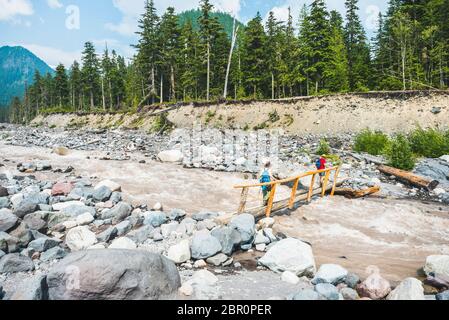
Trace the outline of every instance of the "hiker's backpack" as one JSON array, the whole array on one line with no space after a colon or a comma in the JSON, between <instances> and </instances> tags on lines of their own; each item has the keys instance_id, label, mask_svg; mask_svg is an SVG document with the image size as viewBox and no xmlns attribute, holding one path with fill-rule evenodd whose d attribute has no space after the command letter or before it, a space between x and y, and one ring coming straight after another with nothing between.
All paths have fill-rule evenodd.
<instances>
[{"instance_id":1,"label":"hiker's backpack","mask_svg":"<svg viewBox=\"0 0 449 320\"><path fill-rule=\"evenodd\" d=\"M317 159L315 164L318 171L320 169L321 165L321 159Z\"/></svg>"},{"instance_id":2,"label":"hiker's backpack","mask_svg":"<svg viewBox=\"0 0 449 320\"><path fill-rule=\"evenodd\" d=\"M271 180L269 172L266 169L262 174L262 175L260 179L260 183L267 183L271 182ZM262 190L265 191L269 190L269 186L262 186Z\"/></svg>"}]
</instances>

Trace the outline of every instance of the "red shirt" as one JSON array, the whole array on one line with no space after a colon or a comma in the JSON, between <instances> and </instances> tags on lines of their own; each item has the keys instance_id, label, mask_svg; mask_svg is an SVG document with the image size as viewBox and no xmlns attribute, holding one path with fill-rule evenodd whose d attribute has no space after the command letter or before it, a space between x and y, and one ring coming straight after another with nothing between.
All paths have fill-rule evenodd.
<instances>
[{"instance_id":1,"label":"red shirt","mask_svg":"<svg viewBox=\"0 0 449 320\"><path fill-rule=\"evenodd\" d=\"M323 170L326 169L326 159L324 158L320 158L320 165L319 170Z\"/></svg>"}]
</instances>

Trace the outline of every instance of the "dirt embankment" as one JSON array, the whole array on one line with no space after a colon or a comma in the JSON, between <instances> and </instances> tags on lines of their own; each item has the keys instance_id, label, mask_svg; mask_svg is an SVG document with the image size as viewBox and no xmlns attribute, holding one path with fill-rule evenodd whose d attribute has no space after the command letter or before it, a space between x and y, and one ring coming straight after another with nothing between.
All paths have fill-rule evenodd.
<instances>
[{"instance_id":1,"label":"dirt embankment","mask_svg":"<svg viewBox=\"0 0 449 320\"><path fill-rule=\"evenodd\" d=\"M401 131L406 132L412 130L418 125L424 127L432 127L449 128L449 91L439 91L429 92L346 94L318 97L310 97L271 101L245 102L231 102L211 105L203 104L190 104L184 105L167 112L168 119L178 127L189 127L199 123L207 126L221 128L256 129L267 128L283 128L287 134L335 134L353 132L357 132L366 128L392 133ZM154 118L144 111L134 114L75 115L75 114L40 116L33 121L33 125L46 125L50 127L77 127L137 129L147 131L153 128Z\"/></svg>"}]
</instances>

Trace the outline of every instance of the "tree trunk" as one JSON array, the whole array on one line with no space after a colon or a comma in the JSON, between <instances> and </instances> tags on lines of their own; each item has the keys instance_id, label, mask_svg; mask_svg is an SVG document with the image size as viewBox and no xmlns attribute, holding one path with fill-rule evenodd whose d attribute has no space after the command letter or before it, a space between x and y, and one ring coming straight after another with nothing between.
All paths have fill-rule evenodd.
<instances>
[{"instance_id":1,"label":"tree trunk","mask_svg":"<svg viewBox=\"0 0 449 320\"><path fill-rule=\"evenodd\" d=\"M161 73L160 89L160 102L162 105L163 101L163 74Z\"/></svg>"},{"instance_id":2,"label":"tree trunk","mask_svg":"<svg viewBox=\"0 0 449 320\"><path fill-rule=\"evenodd\" d=\"M171 67L171 100L175 102L176 102L176 96L175 81L175 77L174 68L172 64Z\"/></svg>"},{"instance_id":3,"label":"tree trunk","mask_svg":"<svg viewBox=\"0 0 449 320\"><path fill-rule=\"evenodd\" d=\"M113 108L113 104L112 89L111 80L109 78L109 90L110 106L110 110L114 109Z\"/></svg>"},{"instance_id":4,"label":"tree trunk","mask_svg":"<svg viewBox=\"0 0 449 320\"><path fill-rule=\"evenodd\" d=\"M102 92L102 98L103 110L106 111L106 103L105 99L104 84L104 79L102 76L101 80Z\"/></svg>"},{"instance_id":5,"label":"tree trunk","mask_svg":"<svg viewBox=\"0 0 449 320\"><path fill-rule=\"evenodd\" d=\"M228 83L230 70L232 59L233 52L236 40L238 30L238 26L236 29L235 27L236 21L234 16L233 31L231 45L230 53L229 55L227 67L225 81L224 92L223 96L225 100L227 97L228 87Z\"/></svg>"},{"instance_id":6,"label":"tree trunk","mask_svg":"<svg viewBox=\"0 0 449 320\"><path fill-rule=\"evenodd\" d=\"M92 89L90 92L90 102L91 112L94 108L94 97Z\"/></svg>"},{"instance_id":7,"label":"tree trunk","mask_svg":"<svg viewBox=\"0 0 449 320\"><path fill-rule=\"evenodd\" d=\"M276 99L275 98L275 83L274 74L275 73L271 72L272 84L272 100Z\"/></svg>"},{"instance_id":8,"label":"tree trunk","mask_svg":"<svg viewBox=\"0 0 449 320\"><path fill-rule=\"evenodd\" d=\"M207 86L206 99L209 103L210 97L210 43L208 40L207 47Z\"/></svg>"},{"instance_id":9,"label":"tree trunk","mask_svg":"<svg viewBox=\"0 0 449 320\"><path fill-rule=\"evenodd\" d=\"M156 103L155 102L156 91L155 82L155 73L154 66L152 67L151 84L152 82L151 86L152 100L152 104Z\"/></svg>"}]
</instances>

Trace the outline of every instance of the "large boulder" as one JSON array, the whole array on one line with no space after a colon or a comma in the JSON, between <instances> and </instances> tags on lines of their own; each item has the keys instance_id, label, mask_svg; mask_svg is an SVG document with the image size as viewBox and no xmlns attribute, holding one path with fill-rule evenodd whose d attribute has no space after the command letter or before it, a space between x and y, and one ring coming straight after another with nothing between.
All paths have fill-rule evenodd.
<instances>
[{"instance_id":1,"label":"large boulder","mask_svg":"<svg viewBox=\"0 0 449 320\"><path fill-rule=\"evenodd\" d=\"M211 233L212 236L218 239L222 247L222 252L227 255L231 255L238 247L242 241L240 233L235 229L224 226L226 227L221 227L214 229Z\"/></svg>"},{"instance_id":2,"label":"large boulder","mask_svg":"<svg viewBox=\"0 0 449 320\"><path fill-rule=\"evenodd\" d=\"M97 241L95 234L89 230L89 228L85 226L80 226L72 229L67 233L65 241L67 246L73 251L85 250L96 243Z\"/></svg>"},{"instance_id":3,"label":"large boulder","mask_svg":"<svg viewBox=\"0 0 449 320\"><path fill-rule=\"evenodd\" d=\"M150 225L146 225L139 228L128 233L127 236L129 238L135 242L138 243L142 243L149 239L154 229L155 228Z\"/></svg>"},{"instance_id":4,"label":"large boulder","mask_svg":"<svg viewBox=\"0 0 449 320\"><path fill-rule=\"evenodd\" d=\"M9 194L8 189L2 186L0 186L0 197L7 197Z\"/></svg>"},{"instance_id":5,"label":"large boulder","mask_svg":"<svg viewBox=\"0 0 449 320\"><path fill-rule=\"evenodd\" d=\"M166 150L168 151L163 151L158 154L158 159L163 162L174 163L182 163L184 157L183 156L182 152L178 150Z\"/></svg>"},{"instance_id":6,"label":"large boulder","mask_svg":"<svg viewBox=\"0 0 449 320\"><path fill-rule=\"evenodd\" d=\"M47 200L46 198L41 195L37 193L33 194L32 194L25 197L19 202L17 206L14 206L14 214L20 218L24 218L27 214L31 213L37 210L39 204L45 204Z\"/></svg>"},{"instance_id":7,"label":"large boulder","mask_svg":"<svg viewBox=\"0 0 449 320\"><path fill-rule=\"evenodd\" d=\"M89 250L70 254L51 269L47 277L50 300L153 300L169 298L176 293L181 284L179 273L174 263L162 256L143 251L129 250Z\"/></svg>"},{"instance_id":8,"label":"large boulder","mask_svg":"<svg viewBox=\"0 0 449 320\"><path fill-rule=\"evenodd\" d=\"M426 262L424 268L423 268L425 273L429 276L441 277L444 278L449 279L449 255L433 255L427 257Z\"/></svg>"},{"instance_id":9,"label":"large boulder","mask_svg":"<svg viewBox=\"0 0 449 320\"><path fill-rule=\"evenodd\" d=\"M42 253L40 257L40 260L44 262L56 260L64 258L67 254L67 252L62 248L58 246L53 248L52 248Z\"/></svg>"},{"instance_id":10,"label":"large boulder","mask_svg":"<svg viewBox=\"0 0 449 320\"><path fill-rule=\"evenodd\" d=\"M343 298L338 291L336 287L329 283L320 283L315 286L315 291L323 297L327 299L328 300L343 300Z\"/></svg>"},{"instance_id":11,"label":"large boulder","mask_svg":"<svg viewBox=\"0 0 449 320\"><path fill-rule=\"evenodd\" d=\"M48 300L48 289L45 275L38 275L31 278L27 279L21 283L19 285L15 291L10 298L10 300L24 300L28 301L35 300Z\"/></svg>"},{"instance_id":12,"label":"large boulder","mask_svg":"<svg viewBox=\"0 0 449 320\"><path fill-rule=\"evenodd\" d=\"M388 300L425 300L424 291L421 281L415 278L408 278L401 282L399 286L394 289L387 297Z\"/></svg>"},{"instance_id":13,"label":"large boulder","mask_svg":"<svg viewBox=\"0 0 449 320\"><path fill-rule=\"evenodd\" d=\"M321 265L312 282L313 284L326 283L334 284L335 285L345 280L346 275L347 277L348 271L339 265L333 264L324 264L322 265Z\"/></svg>"},{"instance_id":14,"label":"large boulder","mask_svg":"<svg viewBox=\"0 0 449 320\"><path fill-rule=\"evenodd\" d=\"M294 273L298 276L312 276L315 274L316 270L315 262L312 249L310 245L294 238L287 238L275 243L259 261L260 264L272 270L272 271L281 273L285 271L290 271Z\"/></svg>"},{"instance_id":15,"label":"large boulder","mask_svg":"<svg viewBox=\"0 0 449 320\"><path fill-rule=\"evenodd\" d=\"M5 209L0 209L0 232L7 232L12 229L16 226L18 221L18 217L17 216L13 214L11 210L4 208Z\"/></svg>"},{"instance_id":16,"label":"large boulder","mask_svg":"<svg viewBox=\"0 0 449 320\"><path fill-rule=\"evenodd\" d=\"M11 253L13 254L8 254L4 256L0 259L0 273L12 273L32 271L35 267L33 261L29 257L16 253Z\"/></svg>"},{"instance_id":17,"label":"large boulder","mask_svg":"<svg viewBox=\"0 0 449 320\"><path fill-rule=\"evenodd\" d=\"M36 212L27 215L24 217L23 222L30 230L36 230L40 232L45 232L47 228L47 223L43 218L43 214L40 212Z\"/></svg>"},{"instance_id":18,"label":"large boulder","mask_svg":"<svg viewBox=\"0 0 449 320\"><path fill-rule=\"evenodd\" d=\"M188 239L182 241L178 244L170 247L168 251L167 257L171 260L177 264L180 264L190 260L191 256L189 241Z\"/></svg>"},{"instance_id":19,"label":"large boulder","mask_svg":"<svg viewBox=\"0 0 449 320\"><path fill-rule=\"evenodd\" d=\"M357 287L357 291L360 297L364 297L369 298L373 300L377 300L385 298L391 291L391 287L389 281L385 279L378 273L374 272L360 284Z\"/></svg>"},{"instance_id":20,"label":"large boulder","mask_svg":"<svg viewBox=\"0 0 449 320\"><path fill-rule=\"evenodd\" d=\"M116 224L122 221L130 215L132 211L132 207L127 203L123 202L120 202L115 206L111 209L103 211L101 218L104 220L108 219L112 219L112 224Z\"/></svg>"},{"instance_id":21,"label":"large boulder","mask_svg":"<svg viewBox=\"0 0 449 320\"><path fill-rule=\"evenodd\" d=\"M215 255L221 251L222 247L218 239L214 237L207 231L202 231L196 233L193 237L191 248L191 255L194 259L198 260L202 259L206 259Z\"/></svg>"},{"instance_id":22,"label":"large boulder","mask_svg":"<svg viewBox=\"0 0 449 320\"><path fill-rule=\"evenodd\" d=\"M242 214L233 218L230 223L229 227L238 231L240 235L241 239L241 245L245 245L253 243L256 231L255 226L255 219L253 215L247 214Z\"/></svg>"}]
</instances>

